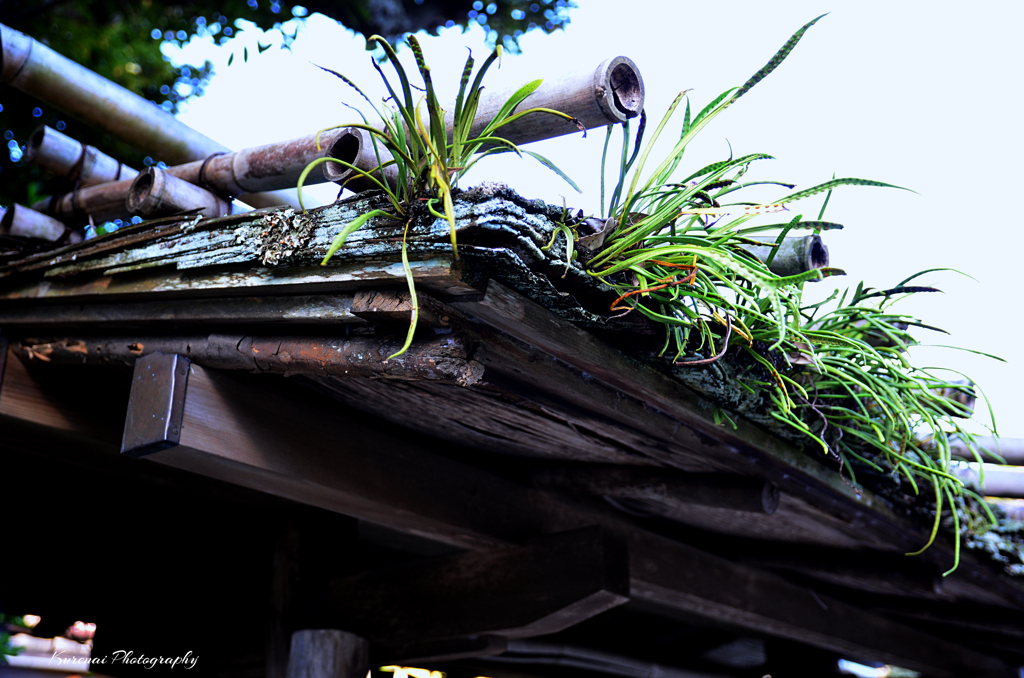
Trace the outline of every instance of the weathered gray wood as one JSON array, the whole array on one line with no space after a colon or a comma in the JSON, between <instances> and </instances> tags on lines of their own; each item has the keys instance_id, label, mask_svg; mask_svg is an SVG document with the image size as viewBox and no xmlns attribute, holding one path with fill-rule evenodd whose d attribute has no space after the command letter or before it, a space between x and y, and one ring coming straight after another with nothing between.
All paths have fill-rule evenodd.
<instances>
[{"instance_id":1,"label":"weathered gray wood","mask_svg":"<svg viewBox=\"0 0 1024 678\"><path fill-rule=\"evenodd\" d=\"M523 546L440 557L399 567L371 571L335 580L331 585L323 621L330 626L349 628L373 642L402 643L462 638L481 635L496 635L511 638L534 637L558 632L626 602L629 594L628 556L625 543L596 527L543 536Z\"/></svg>"},{"instance_id":2,"label":"weathered gray wood","mask_svg":"<svg viewBox=\"0 0 1024 678\"><path fill-rule=\"evenodd\" d=\"M133 334L98 337L84 335L43 342L26 339L14 344L14 352L27 361L39 361L57 364L117 364L134 365L136 359L153 353L178 354L211 368L291 375L297 374L417 380L434 379L467 386L479 381L483 374L483 366L471 359L471 348L455 334L416 340L404 354L390 358L404 345L401 338L388 335L346 338L297 336L201 335L155 336Z\"/></svg>"},{"instance_id":3,"label":"weathered gray wood","mask_svg":"<svg viewBox=\"0 0 1024 678\"><path fill-rule=\"evenodd\" d=\"M287 673L287 678L365 678L369 671L369 645L366 640L352 633L330 629L308 629L294 632L292 636Z\"/></svg>"},{"instance_id":4,"label":"weathered gray wood","mask_svg":"<svg viewBox=\"0 0 1024 678\"><path fill-rule=\"evenodd\" d=\"M366 321L350 313L354 294L339 294L230 297L226 298L166 299L157 301L110 303L98 302L70 305L11 305L0 308L0 326L32 328L84 325L104 327L111 325L157 325L168 323L179 325L204 324L244 324L249 323L272 324L343 324L364 325Z\"/></svg>"},{"instance_id":5,"label":"weathered gray wood","mask_svg":"<svg viewBox=\"0 0 1024 678\"><path fill-rule=\"evenodd\" d=\"M411 296L408 292L392 290L366 290L355 293L351 308L352 315L375 324L400 324L407 327L412 319L413 306ZM444 328L450 326L450 318L445 308L426 295L417 294L417 326Z\"/></svg>"},{"instance_id":6,"label":"weathered gray wood","mask_svg":"<svg viewBox=\"0 0 1024 678\"><path fill-rule=\"evenodd\" d=\"M372 286L405 285L405 274L400 262L380 262L376 263L349 263L323 268L246 268L211 271L188 271L154 272L142 279L125 276L113 276L89 279L61 278L54 276L41 281L32 281L6 287L0 294L2 300L102 300L142 294L149 298L159 298L274 294L337 293ZM462 281L450 258L439 257L410 263L418 289L446 296L477 295L480 291Z\"/></svg>"},{"instance_id":7,"label":"weathered gray wood","mask_svg":"<svg viewBox=\"0 0 1024 678\"><path fill-rule=\"evenodd\" d=\"M404 383L326 378L314 379L320 388L342 403L428 435L492 453L536 458L624 464L652 465L658 463L646 454L653 441L590 412L564 412L560 408L539 406L533 402L496 389L490 383L492 372L484 368L484 384L471 390L408 382ZM708 467L695 460L692 466L705 471ZM479 349L473 359L479 363ZM417 416L409 417L408 412L416 412Z\"/></svg>"},{"instance_id":8,"label":"weathered gray wood","mask_svg":"<svg viewBox=\"0 0 1024 678\"><path fill-rule=\"evenodd\" d=\"M899 519L868 491L858 491L848 485L831 469L777 437L739 417L736 429L717 425L712 418L710 404L685 386L648 366L629 358L594 335L555 316L541 306L490 280L485 297L471 301L451 301L452 308L478 319L575 367L593 378L666 413L682 425L690 427L698 438L710 440L717 453L731 453L737 461L736 469L756 467L761 475L775 481L787 492L794 482L804 498L827 507L831 514L869 521L871 537L909 549L924 536L924 530ZM850 525L853 532L864 532L863 528Z\"/></svg>"},{"instance_id":9,"label":"weathered gray wood","mask_svg":"<svg viewBox=\"0 0 1024 678\"><path fill-rule=\"evenodd\" d=\"M443 457L422 454L414 445L330 409L292 402L271 392L242 387L225 375L196 366L190 376L180 446L150 456L148 460L195 472L394 528L462 548L491 548L523 540L538 533L536 508L529 508L512 517L508 508L489 501L481 505L480 498L495 492L494 477L481 471L462 474L466 467ZM581 526L576 522L558 525L552 529L569 529ZM448 479L461 477L457 490Z\"/></svg>"}]
</instances>

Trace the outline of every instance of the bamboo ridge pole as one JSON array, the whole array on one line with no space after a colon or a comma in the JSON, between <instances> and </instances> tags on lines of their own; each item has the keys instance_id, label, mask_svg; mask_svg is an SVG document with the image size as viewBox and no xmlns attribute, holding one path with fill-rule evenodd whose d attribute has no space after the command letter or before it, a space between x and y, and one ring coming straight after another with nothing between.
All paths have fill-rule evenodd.
<instances>
[{"instance_id":1,"label":"bamboo ridge pole","mask_svg":"<svg viewBox=\"0 0 1024 678\"><path fill-rule=\"evenodd\" d=\"M230 152L228 148L186 125L158 106L65 57L26 35L0 23L0 82L13 86L90 124L103 129L168 163L178 164L202 160L215 153ZM287 204L297 206L297 200L293 192L267 195L246 195L243 200L255 208Z\"/></svg>"},{"instance_id":2,"label":"bamboo ridge pole","mask_svg":"<svg viewBox=\"0 0 1024 678\"><path fill-rule=\"evenodd\" d=\"M231 203L206 190L171 175L163 170L149 166L132 183L127 193L126 208L131 213L146 217L156 216L190 210L199 210L205 217L217 217L231 214Z\"/></svg>"},{"instance_id":3,"label":"bamboo ridge pole","mask_svg":"<svg viewBox=\"0 0 1024 678\"><path fill-rule=\"evenodd\" d=\"M52 172L73 181L80 181L83 187L75 193L37 203L34 208L54 215L63 220L79 219L90 213L99 221L129 216L131 212L118 206L118 194L122 202L128 198L128 185L121 182L118 187L94 188L103 183L136 178L139 172L122 164L90 146L86 146L46 126L40 126L30 138L25 157ZM297 139L245 149L199 161L167 168L166 175L209 189L221 196L246 194L295 186L302 171L308 163L324 154L325 150L317 150L315 134ZM322 183L328 181L321 171L313 170L306 183ZM321 149L329 147L339 132L323 134ZM103 205L99 212L91 212L99 204ZM202 198L203 205L210 202L208 198ZM178 188L176 194L188 189Z\"/></svg>"},{"instance_id":4,"label":"bamboo ridge pole","mask_svg":"<svg viewBox=\"0 0 1024 678\"><path fill-rule=\"evenodd\" d=\"M321 134L319 150L317 146L315 134L275 143L244 149L236 152L215 156L206 161L194 162L167 168L166 172L187 182L208 188L224 195L236 195L258 191L270 191L295 187L302 172L309 163L325 155L341 132L335 130ZM305 186L329 181L320 168L314 168L304 182Z\"/></svg>"},{"instance_id":5,"label":"bamboo ridge pole","mask_svg":"<svg viewBox=\"0 0 1024 678\"><path fill-rule=\"evenodd\" d=\"M94 147L86 145L42 124L30 135L25 154L25 159L40 166L54 174L85 187L122 180L133 179L138 175L138 171L103 153Z\"/></svg>"},{"instance_id":6,"label":"bamboo ridge pole","mask_svg":"<svg viewBox=\"0 0 1024 678\"><path fill-rule=\"evenodd\" d=\"M643 79L636 64L626 57L619 56L602 61L595 69L581 71L545 80L542 85L519 105L518 110L533 108L548 108L574 116L587 130L620 123L639 115L643 108L645 93ZM534 113L500 128L495 135L518 145L522 145L580 131L574 123L550 114ZM368 172L379 165L367 132L350 128L340 135L330 149L330 156L350 163ZM492 92L484 89L469 138L478 137L519 87ZM365 180L350 180L355 172L333 163L325 163L324 172L330 180L360 190L363 185L372 183ZM445 125L450 139L454 126L454 103L446 107ZM381 155L382 160L389 160L391 155Z\"/></svg>"},{"instance_id":7,"label":"bamboo ridge pole","mask_svg":"<svg viewBox=\"0 0 1024 678\"><path fill-rule=\"evenodd\" d=\"M201 155L202 159L166 168L168 174L224 195L237 195L295 187L302 170L312 161L327 154L369 171L378 165L378 152L382 163L391 160L390 154L380 144L375 154L368 132L354 128L326 132L321 138L321 150L317 148L315 135L231 152L218 150L221 155ZM550 107L576 117L586 127L591 128L624 121L639 114L644 98L643 81L635 64L624 56L603 61L596 69L562 77L541 86L520 106ZM70 173L82 152L82 145L44 126L34 134L29 147L30 158L59 174ZM550 115L534 114L501 129L501 136L518 145L578 131L575 124ZM473 131L478 135L514 90L483 94ZM329 181L345 182L354 174L340 165L328 163L312 171L304 183L313 184ZM375 187L373 182L358 178L345 184L356 191ZM397 169L385 169L384 173L393 185L397 179ZM117 164L109 158L105 165ZM451 134L451 119L447 123Z\"/></svg>"},{"instance_id":8,"label":"bamboo ridge pole","mask_svg":"<svg viewBox=\"0 0 1024 678\"><path fill-rule=\"evenodd\" d=\"M64 223L56 219L18 204L14 204L0 216L0 234L55 242L61 240L70 231L68 242L79 242L83 239L81 234L66 227Z\"/></svg>"},{"instance_id":9,"label":"bamboo ridge pole","mask_svg":"<svg viewBox=\"0 0 1024 678\"><path fill-rule=\"evenodd\" d=\"M517 110L532 108L548 108L568 114L579 120L586 130L624 122L639 115L643 108L645 93L643 79L636 64L626 57L618 56L601 62L596 69L583 70L544 80L540 87L522 102ZM497 130L496 135L518 145L578 132L576 125L559 117L539 113L526 116ZM483 91L475 120L470 132L470 138L477 137L519 87L502 90ZM454 105L446 107L446 128L451 136L454 118Z\"/></svg>"},{"instance_id":10,"label":"bamboo ridge pole","mask_svg":"<svg viewBox=\"0 0 1024 678\"><path fill-rule=\"evenodd\" d=\"M162 108L74 62L26 35L0 24L0 38L3 44L3 59L0 80L90 123L98 126L147 152L157 153L167 162L179 163L204 158L211 153L229 149L182 123Z\"/></svg>"}]
</instances>

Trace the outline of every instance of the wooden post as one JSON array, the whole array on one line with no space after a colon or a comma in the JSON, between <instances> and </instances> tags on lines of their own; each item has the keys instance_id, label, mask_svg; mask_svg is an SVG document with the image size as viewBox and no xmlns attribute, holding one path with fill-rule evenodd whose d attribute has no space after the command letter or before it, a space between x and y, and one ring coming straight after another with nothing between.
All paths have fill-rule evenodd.
<instances>
[{"instance_id":1,"label":"wooden post","mask_svg":"<svg viewBox=\"0 0 1024 678\"><path fill-rule=\"evenodd\" d=\"M287 678L365 678L369 670L369 646L367 641L353 634L344 631L324 629L309 629L295 632L292 636L290 653L288 663Z\"/></svg>"}]
</instances>

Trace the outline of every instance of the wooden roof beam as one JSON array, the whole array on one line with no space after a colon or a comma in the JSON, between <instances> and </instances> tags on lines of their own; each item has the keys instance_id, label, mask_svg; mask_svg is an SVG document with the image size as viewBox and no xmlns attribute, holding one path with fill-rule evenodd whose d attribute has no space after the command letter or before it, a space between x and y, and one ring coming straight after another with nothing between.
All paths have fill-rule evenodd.
<instances>
[{"instance_id":1,"label":"wooden roof beam","mask_svg":"<svg viewBox=\"0 0 1024 678\"><path fill-rule=\"evenodd\" d=\"M193 366L185 399L179 446L150 455L147 459L252 488L478 552L522 543L539 535L597 525L628 539L631 600L662 613L692 615L752 631L806 642L856 658L879 659L937 676L972 675L1009 676L1009 670L999 661L806 589L772 575L719 558L694 548L638 529L615 513L578 505L519 485L445 457L429 453L329 411L298 404L273 393L244 387L223 375Z\"/></svg>"}]
</instances>

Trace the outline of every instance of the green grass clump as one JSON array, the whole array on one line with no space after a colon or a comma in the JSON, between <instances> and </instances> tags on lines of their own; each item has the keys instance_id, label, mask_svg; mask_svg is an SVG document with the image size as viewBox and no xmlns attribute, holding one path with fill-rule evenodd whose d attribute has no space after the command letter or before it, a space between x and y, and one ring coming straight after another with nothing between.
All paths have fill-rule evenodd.
<instances>
[{"instance_id":1,"label":"green grass clump","mask_svg":"<svg viewBox=\"0 0 1024 678\"><path fill-rule=\"evenodd\" d=\"M541 154L525 150L496 135L502 127L530 114L554 115L575 123L586 134L581 124L570 115L546 108L517 109L543 82L538 79L526 84L505 101L497 113L476 136L471 136L481 97L483 78L493 63L501 58L501 46L491 53L473 77L474 60L470 53L465 63L454 108L453 128L450 137L445 124L445 114L436 97L430 69L427 65L421 48L414 35L405 38L416 59L424 94L417 100L412 94L413 87L405 70L389 43L378 35L368 40L382 47L397 76L397 87L391 82L378 64L373 62L389 93L391 104L384 102L378 107L346 76L324 68L354 89L371 107L381 121L382 128L372 126L360 112L363 122L338 126L365 129L372 137L378 165L368 171L333 157L320 157L305 168L298 182L301 201L301 188L310 171L319 165L328 162L337 163L370 180L387 195L393 211L375 210L362 215L344 228L334 240L322 263L326 264L343 245L349 235L374 217L385 217L406 222L407 235L412 206L422 202L432 216L446 219L449 225L454 256L458 257L452 195L459 179L481 159L491 154L509 152L533 157L567 181L576 191L580 190L563 172ZM406 352L414 336L418 311L411 271L408 264L407 243L404 237L402 255L414 310L405 345L391 358ZM392 165L396 165L398 178L395 186L374 175ZM382 162L380 148L386 149L393 159Z\"/></svg>"},{"instance_id":2,"label":"green grass clump","mask_svg":"<svg viewBox=\"0 0 1024 678\"><path fill-rule=\"evenodd\" d=\"M952 509L958 563L960 525L956 499L969 492L950 471L949 438L956 436L976 447L959 422L972 412L938 392L942 389L970 390L908 362L906 350L916 343L907 328L930 328L914 318L891 312L890 305L900 297L933 289L908 285L916 275L885 291L873 291L862 286L814 305L803 302L804 284L844 271L824 268L782 278L768 268L774 253L764 263L748 251L756 234L777 233L776 248L791 231L818 233L843 226L822 220L832 190L846 186L898 187L874 180L838 177L768 203L741 201L742 190L752 186L793 186L782 182L746 180L750 166L772 156L762 153L726 158L677 179L684 153L698 133L780 65L819 17L799 29L761 70L740 87L729 89L692 117L688 92L680 93L644 147L645 115L634 138L625 124L618 178L606 204L602 172L602 208L614 229L586 264L589 272L620 295L610 310L620 313L638 312L665 327L661 357L680 367L707 366L730 354L749 366L738 378L740 388L769 396L769 416L841 463L855 482L850 459L903 479L916 494L931 486L936 517L928 547L938 532L944 503ZM653 146L685 99L681 133L671 152L649 174L644 175ZM759 225L752 221L761 215L788 211L792 203L823 194L826 198L815 220L804 220L802 213L785 222ZM613 131L609 126L604 161Z\"/></svg>"}]
</instances>

